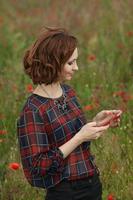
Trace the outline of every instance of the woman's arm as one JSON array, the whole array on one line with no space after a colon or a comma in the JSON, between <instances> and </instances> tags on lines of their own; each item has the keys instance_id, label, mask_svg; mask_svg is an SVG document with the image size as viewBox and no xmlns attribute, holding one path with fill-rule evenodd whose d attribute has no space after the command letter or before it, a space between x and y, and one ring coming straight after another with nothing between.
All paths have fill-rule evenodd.
<instances>
[{"instance_id":1,"label":"woman's arm","mask_svg":"<svg viewBox=\"0 0 133 200\"><path fill-rule=\"evenodd\" d=\"M67 142L61 146L59 147L55 147L51 148L49 142L44 122L39 113L34 111L30 109L27 110L27 111L23 113L18 121L17 125L18 129L18 136L20 147L20 152L22 160L23 167L27 170L30 171L31 174L36 175L44 176L50 174L55 174L59 171L63 170L64 163L64 159L78 146L82 143L82 142L91 140L96 139L102 135L105 130L107 130L108 126L100 127L96 127L96 122L87 123L87 124L83 126L77 134ZM63 157L60 152L60 150L63 154Z\"/></svg>"},{"instance_id":2,"label":"woman's arm","mask_svg":"<svg viewBox=\"0 0 133 200\"><path fill-rule=\"evenodd\" d=\"M77 147L82 143L86 141L93 140L94 140L101 136L109 127L109 125L105 126L96 127L96 122L90 122L92 123L88 123L82 127L80 131L71 139L67 142L61 146L59 148L63 154L63 158L65 158Z\"/></svg>"},{"instance_id":3,"label":"woman's arm","mask_svg":"<svg viewBox=\"0 0 133 200\"><path fill-rule=\"evenodd\" d=\"M59 147L53 147L51 148L48 137L47 132L45 129L45 125L43 120L38 111L35 111L29 108L27 110L22 113L20 117L17 121L17 125L18 139L20 151L21 158L24 171L27 171L34 176L35 175L44 176L50 174L56 174L57 172L62 170L64 165L64 160L58 148Z\"/></svg>"}]
</instances>

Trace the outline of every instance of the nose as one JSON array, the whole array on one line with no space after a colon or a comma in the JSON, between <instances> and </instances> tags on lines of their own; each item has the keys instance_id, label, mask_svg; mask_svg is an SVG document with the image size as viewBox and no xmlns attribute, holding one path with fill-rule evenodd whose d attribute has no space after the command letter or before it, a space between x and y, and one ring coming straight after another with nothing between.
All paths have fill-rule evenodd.
<instances>
[{"instance_id":1,"label":"nose","mask_svg":"<svg viewBox=\"0 0 133 200\"><path fill-rule=\"evenodd\" d=\"M77 71L78 70L78 66L76 62L73 66L73 70Z\"/></svg>"}]
</instances>

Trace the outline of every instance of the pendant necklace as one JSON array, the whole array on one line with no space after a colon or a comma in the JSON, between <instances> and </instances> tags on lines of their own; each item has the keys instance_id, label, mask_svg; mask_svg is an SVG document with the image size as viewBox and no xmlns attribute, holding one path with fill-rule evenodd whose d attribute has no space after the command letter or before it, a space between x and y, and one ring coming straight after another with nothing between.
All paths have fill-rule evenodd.
<instances>
[{"instance_id":1,"label":"pendant necklace","mask_svg":"<svg viewBox=\"0 0 133 200\"><path fill-rule=\"evenodd\" d=\"M49 98L54 100L54 104L57 105L57 106L60 111L66 111L67 109L66 98L67 98L65 94L64 90L61 86L63 93L64 94L60 97L56 99L52 98L51 97L48 92L44 89L42 85L40 85L40 86L44 93L45 92L48 96ZM63 100L62 98L63 96Z\"/></svg>"}]
</instances>

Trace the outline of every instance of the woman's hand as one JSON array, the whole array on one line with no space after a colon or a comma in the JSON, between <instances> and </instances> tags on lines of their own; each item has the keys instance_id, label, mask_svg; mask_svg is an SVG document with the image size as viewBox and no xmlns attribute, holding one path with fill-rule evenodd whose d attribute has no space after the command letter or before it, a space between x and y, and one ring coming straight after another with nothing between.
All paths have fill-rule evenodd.
<instances>
[{"instance_id":1,"label":"woman's hand","mask_svg":"<svg viewBox=\"0 0 133 200\"><path fill-rule=\"evenodd\" d=\"M122 113L122 111L120 110L104 110L100 112L93 118L93 121L95 121L97 125L97 126L101 126L108 125L111 127L117 127L119 125L120 121L120 117Z\"/></svg>"},{"instance_id":2,"label":"woman's hand","mask_svg":"<svg viewBox=\"0 0 133 200\"><path fill-rule=\"evenodd\" d=\"M64 144L59 147L59 148L63 154L63 158L65 158L75 149L84 142L97 139L101 136L102 136L105 131L109 128L109 125L105 126L101 127L103 126L98 127L96 126L96 122L90 122L92 123L88 123L83 126L74 136L75 137L73 137Z\"/></svg>"},{"instance_id":3,"label":"woman's hand","mask_svg":"<svg viewBox=\"0 0 133 200\"><path fill-rule=\"evenodd\" d=\"M97 123L95 122L91 122L86 124L85 124L76 135L80 141L80 143L91 140L93 140L97 139L102 136L109 127L109 125L103 126L97 126Z\"/></svg>"}]
</instances>

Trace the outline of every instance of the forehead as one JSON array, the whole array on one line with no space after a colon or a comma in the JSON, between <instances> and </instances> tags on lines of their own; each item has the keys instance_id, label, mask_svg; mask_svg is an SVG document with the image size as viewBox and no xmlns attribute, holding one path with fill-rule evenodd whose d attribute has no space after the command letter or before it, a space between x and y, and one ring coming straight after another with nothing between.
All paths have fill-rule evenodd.
<instances>
[{"instance_id":1,"label":"forehead","mask_svg":"<svg viewBox=\"0 0 133 200\"><path fill-rule=\"evenodd\" d=\"M72 59L79 57L78 56L78 49L76 47L73 53L69 59L69 60Z\"/></svg>"}]
</instances>

